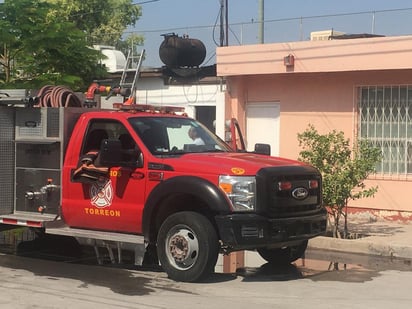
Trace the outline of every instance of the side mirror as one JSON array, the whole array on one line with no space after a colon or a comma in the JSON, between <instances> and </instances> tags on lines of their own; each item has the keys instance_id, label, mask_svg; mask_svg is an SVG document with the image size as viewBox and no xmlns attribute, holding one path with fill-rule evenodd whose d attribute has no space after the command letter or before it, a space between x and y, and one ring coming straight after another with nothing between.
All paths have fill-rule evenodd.
<instances>
[{"instance_id":1,"label":"side mirror","mask_svg":"<svg viewBox=\"0 0 412 309\"><path fill-rule=\"evenodd\" d=\"M99 155L100 159L100 165L109 167L118 166L122 166L135 168L136 167L143 167L143 156L141 151L137 149L123 149L121 142L117 139L107 139L102 142L100 151Z\"/></svg>"},{"instance_id":2,"label":"side mirror","mask_svg":"<svg viewBox=\"0 0 412 309\"><path fill-rule=\"evenodd\" d=\"M254 152L257 154L268 155L270 156L271 152L271 148L269 144L266 144L259 143L255 144Z\"/></svg>"},{"instance_id":3,"label":"side mirror","mask_svg":"<svg viewBox=\"0 0 412 309\"><path fill-rule=\"evenodd\" d=\"M102 141L100 150L99 154L100 164L103 166L111 167L114 166L119 166L119 164L121 160L121 150L122 150L120 141L116 139L106 139Z\"/></svg>"}]
</instances>

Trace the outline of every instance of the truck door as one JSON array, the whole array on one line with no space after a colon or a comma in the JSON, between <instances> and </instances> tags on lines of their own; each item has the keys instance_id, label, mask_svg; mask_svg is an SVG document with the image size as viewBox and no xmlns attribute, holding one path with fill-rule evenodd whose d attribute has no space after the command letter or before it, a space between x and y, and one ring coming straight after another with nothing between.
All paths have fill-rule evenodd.
<instances>
[{"instance_id":1,"label":"truck door","mask_svg":"<svg viewBox=\"0 0 412 309\"><path fill-rule=\"evenodd\" d=\"M132 160L138 156L134 153L139 151L136 142L123 124L113 120L100 119L91 121L88 127L75 165L64 167L70 169L71 180L67 181L63 191L63 215L68 226L111 231L141 233L141 221L144 203L146 177L142 168L128 164L128 160ZM108 168L100 165L98 154L103 139L118 139L126 150L118 166ZM85 161L94 161L88 167L93 171L90 175L77 177L76 173L81 170Z\"/></svg>"}]
</instances>

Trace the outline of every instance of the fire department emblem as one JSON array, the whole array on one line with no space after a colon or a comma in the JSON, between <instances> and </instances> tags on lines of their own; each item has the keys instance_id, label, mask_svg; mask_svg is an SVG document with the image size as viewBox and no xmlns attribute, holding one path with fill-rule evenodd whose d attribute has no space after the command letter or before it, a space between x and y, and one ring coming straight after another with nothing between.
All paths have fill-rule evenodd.
<instances>
[{"instance_id":1,"label":"fire department emblem","mask_svg":"<svg viewBox=\"0 0 412 309\"><path fill-rule=\"evenodd\" d=\"M113 189L112 184L110 179L104 182L97 182L93 184L90 188L91 204L99 208L102 208L110 206L112 202L113 198Z\"/></svg>"}]
</instances>

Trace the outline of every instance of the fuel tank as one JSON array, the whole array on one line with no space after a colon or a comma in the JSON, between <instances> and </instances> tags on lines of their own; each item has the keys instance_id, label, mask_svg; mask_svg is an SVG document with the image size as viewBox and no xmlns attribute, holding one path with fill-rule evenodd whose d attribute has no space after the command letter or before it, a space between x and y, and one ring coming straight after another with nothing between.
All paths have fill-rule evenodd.
<instances>
[{"instance_id":1,"label":"fuel tank","mask_svg":"<svg viewBox=\"0 0 412 309\"><path fill-rule=\"evenodd\" d=\"M191 38L187 36L180 37L173 33L169 34L164 34L164 39L159 48L159 55L162 62L167 66L172 68L183 67L196 67L200 65L204 60L206 55L206 49L204 44L200 40Z\"/></svg>"}]
</instances>

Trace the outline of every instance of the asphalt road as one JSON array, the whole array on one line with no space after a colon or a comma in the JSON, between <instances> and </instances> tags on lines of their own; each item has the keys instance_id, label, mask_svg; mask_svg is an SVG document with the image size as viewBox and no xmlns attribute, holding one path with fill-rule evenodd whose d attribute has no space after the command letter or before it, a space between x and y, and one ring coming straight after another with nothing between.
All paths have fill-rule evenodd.
<instances>
[{"instance_id":1,"label":"asphalt road","mask_svg":"<svg viewBox=\"0 0 412 309\"><path fill-rule=\"evenodd\" d=\"M367 256L308 251L305 260L299 260L293 265L281 268L275 268L265 264L240 269L234 274L216 273L204 283L183 283L170 280L163 271L143 270L129 267L88 265L17 256L8 254L0 254L0 308L85 308L89 309L95 307L100 309L111 308L237 308L335 308L410 308L412 297L410 290L412 279L412 268L410 260L395 260L374 258Z\"/></svg>"}]
</instances>

